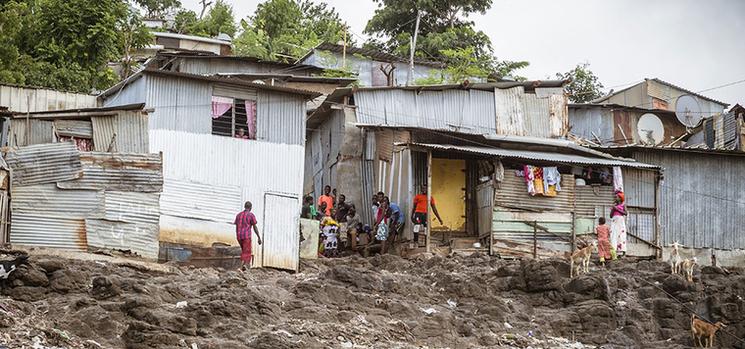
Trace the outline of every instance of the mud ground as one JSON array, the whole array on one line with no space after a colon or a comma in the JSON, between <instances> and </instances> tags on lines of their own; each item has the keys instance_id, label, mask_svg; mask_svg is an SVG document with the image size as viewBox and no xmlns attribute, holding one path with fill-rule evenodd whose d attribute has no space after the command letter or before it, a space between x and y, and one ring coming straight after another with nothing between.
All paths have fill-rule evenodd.
<instances>
[{"instance_id":1,"label":"mud ground","mask_svg":"<svg viewBox=\"0 0 745 349\"><path fill-rule=\"evenodd\" d=\"M716 344L724 348L745 348L735 337L745 337L745 275L742 270L725 270L709 267L696 269L692 285L679 276L670 274L668 265L657 261L617 262L605 270L593 264L590 273L569 280L569 266L564 260L508 261L483 255L445 257L424 255L410 261L389 255L369 258L353 257L303 262L299 273L257 269L246 272L180 267L153 269L140 264L114 263L33 255L29 264L11 275L2 290L0 305L0 348L222 348L290 349L295 348L683 348L691 346L689 308L712 320L725 322L729 326L717 335Z\"/></svg>"}]
</instances>

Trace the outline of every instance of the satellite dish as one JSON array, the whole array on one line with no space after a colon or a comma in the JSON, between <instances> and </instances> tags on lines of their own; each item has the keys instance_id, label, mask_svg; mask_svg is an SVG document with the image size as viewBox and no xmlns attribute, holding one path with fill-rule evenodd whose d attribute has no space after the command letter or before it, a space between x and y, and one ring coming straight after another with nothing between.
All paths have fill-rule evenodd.
<instances>
[{"instance_id":1,"label":"satellite dish","mask_svg":"<svg viewBox=\"0 0 745 349\"><path fill-rule=\"evenodd\" d=\"M664 141L664 127L662 122L655 114L647 113L641 116L637 124L637 132L639 136L639 140L646 145L658 145Z\"/></svg>"},{"instance_id":2,"label":"satellite dish","mask_svg":"<svg viewBox=\"0 0 745 349\"><path fill-rule=\"evenodd\" d=\"M676 117L681 123L690 128L697 126L703 116L701 109L697 100L692 95L682 95L677 98L675 109Z\"/></svg>"}]
</instances>

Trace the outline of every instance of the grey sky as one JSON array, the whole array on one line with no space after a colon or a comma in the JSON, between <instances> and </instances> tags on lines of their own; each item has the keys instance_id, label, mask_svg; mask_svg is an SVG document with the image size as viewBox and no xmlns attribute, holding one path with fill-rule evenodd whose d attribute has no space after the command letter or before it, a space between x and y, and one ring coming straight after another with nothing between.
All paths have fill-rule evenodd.
<instances>
[{"instance_id":1,"label":"grey sky","mask_svg":"<svg viewBox=\"0 0 745 349\"><path fill-rule=\"evenodd\" d=\"M606 87L617 90L648 77L656 77L694 91L701 91L745 79L745 0L622 0L608 1L586 0L494 0L492 8L484 15L472 16L477 28L490 36L497 56L501 59L526 60L532 64L520 73L531 79L545 79L560 71L567 71L580 62L588 62ZM356 35L364 37L362 32L368 19L373 15L376 5L372 0L325 0L334 6ZM738 103L745 104L745 82L709 91L701 94L732 104ZM236 18L243 18L253 13L259 0L226 0L233 5ZM197 10L199 0L182 0L185 7Z\"/></svg>"}]
</instances>

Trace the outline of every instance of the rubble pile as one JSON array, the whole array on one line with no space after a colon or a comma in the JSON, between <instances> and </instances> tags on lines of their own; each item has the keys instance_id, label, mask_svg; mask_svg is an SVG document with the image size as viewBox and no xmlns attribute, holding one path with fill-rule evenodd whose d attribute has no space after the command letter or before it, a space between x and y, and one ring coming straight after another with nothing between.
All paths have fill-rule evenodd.
<instances>
[{"instance_id":1,"label":"rubble pile","mask_svg":"<svg viewBox=\"0 0 745 349\"><path fill-rule=\"evenodd\" d=\"M569 280L569 264L563 260L509 261L483 255L445 257L424 255L410 261L389 255L370 258L351 257L303 262L299 273L256 269L249 272L175 267L169 273L134 265L33 256L6 280L0 301L0 343L9 348L282 348L598 348L610 346L675 348L691 346L689 308L728 325L726 331L740 338L745 337L745 274L739 270L724 271L709 266L695 272L695 284L689 284L680 276L670 274L668 264L650 261L614 263L605 271L594 265L590 273ZM724 347L743 347L733 336L719 332L716 342ZM677 303L668 293L684 303Z\"/></svg>"}]
</instances>

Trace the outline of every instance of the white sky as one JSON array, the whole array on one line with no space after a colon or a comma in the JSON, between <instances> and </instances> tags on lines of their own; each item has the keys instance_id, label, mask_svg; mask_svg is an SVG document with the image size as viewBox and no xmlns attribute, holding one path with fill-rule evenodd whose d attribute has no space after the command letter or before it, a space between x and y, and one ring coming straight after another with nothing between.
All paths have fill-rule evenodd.
<instances>
[{"instance_id":1,"label":"white sky","mask_svg":"<svg viewBox=\"0 0 745 349\"><path fill-rule=\"evenodd\" d=\"M648 77L656 77L693 91L700 91L745 79L745 1L737 0L560 0L494 0L492 8L484 15L473 16L477 29L482 30L491 38L497 58L529 61L532 65L519 73L531 79L546 79L561 71L567 71L580 62L588 62L606 87L617 90ZM373 16L376 5L372 0L326 0L351 27L353 32L362 37L367 20ZM715 89L701 94L732 104L745 104L745 81L731 86ZM253 13L260 0L226 0L233 5L237 20ZM181 0L184 7L199 11L199 0Z\"/></svg>"}]
</instances>

